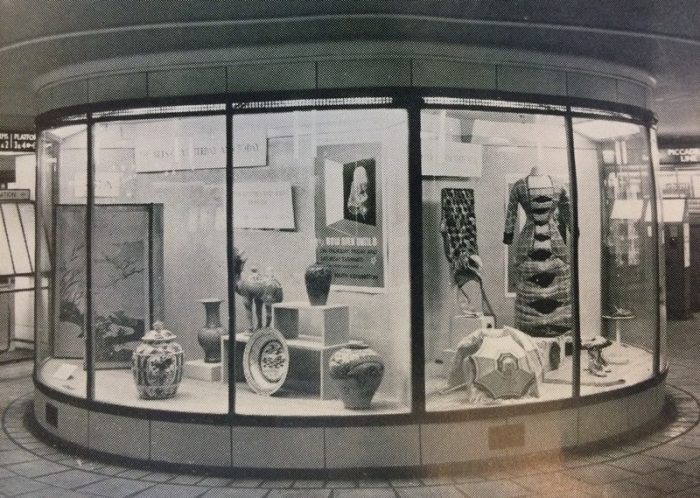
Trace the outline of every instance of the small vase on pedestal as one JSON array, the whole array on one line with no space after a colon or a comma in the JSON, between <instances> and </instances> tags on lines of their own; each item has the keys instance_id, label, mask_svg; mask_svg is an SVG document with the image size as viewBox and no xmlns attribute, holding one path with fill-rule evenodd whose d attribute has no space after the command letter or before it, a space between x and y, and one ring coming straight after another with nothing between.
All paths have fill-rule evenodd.
<instances>
[{"instance_id":1,"label":"small vase on pedestal","mask_svg":"<svg viewBox=\"0 0 700 498\"><path fill-rule=\"evenodd\" d=\"M316 306L325 305L327 302L333 275L331 268L323 264L315 263L307 268L305 275L305 282L310 304Z\"/></svg>"},{"instance_id":2,"label":"small vase on pedestal","mask_svg":"<svg viewBox=\"0 0 700 498\"><path fill-rule=\"evenodd\" d=\"M345 407L349 409L369 409L372 399L382 380L384 371L384 362L381 356L375 351L369 348L366 343L359 341L351 341L347 346L334 353L329 362L329 374L335 380Z\"/></svg>"},{"instance_id":3,"label":"small vase on pedestal","mask_svg":"<svg viewBox=\"0 0 700 498\"><path fill-rule=\"evenodd\" d=\"M132 358L132 371L138 392L142 399L166 399L175 395L183 375L183 365L184 353L182 347L173 340L177 337L171 332L164 329L162 322L154 322L154 329L143 336L140 344L135 351Z\"/></svg>"},{"instance_id":4,"label":"small vase on pedestal","mask_svg":"<svg viewBox=\"0 0 700 498\"><path fill-rule=\"evenodd\" d=\"M205 363L217 363L221 361L221 337L226 335L227 331L221 324L219 310L220 304L224 301L217 298L208 298L198 300L205 306L206 320L205 327L201 328L198 333L198 342L203 349L205 354Z\"/></svg>"}]
</instances>

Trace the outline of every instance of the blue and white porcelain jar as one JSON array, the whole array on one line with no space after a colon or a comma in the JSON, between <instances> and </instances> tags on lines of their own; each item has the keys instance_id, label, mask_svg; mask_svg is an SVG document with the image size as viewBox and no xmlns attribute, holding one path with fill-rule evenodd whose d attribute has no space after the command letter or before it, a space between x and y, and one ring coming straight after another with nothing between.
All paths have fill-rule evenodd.
<instances>
[{"instance_id":1,"label":"blue and white porcelain jar","mask_svg":"<svg viewBox=\"0 0 700 498\"><path fill-rule=\"evenodd\" d=\"M184 353L182 347L173 340L177 337L168 330L163 329L163 324L159 322L154 322L154 329L144 335L132 358L132 371L138 392L142 399L166 399L175 395L183 375Z\"/></svg>"}]
</instances>

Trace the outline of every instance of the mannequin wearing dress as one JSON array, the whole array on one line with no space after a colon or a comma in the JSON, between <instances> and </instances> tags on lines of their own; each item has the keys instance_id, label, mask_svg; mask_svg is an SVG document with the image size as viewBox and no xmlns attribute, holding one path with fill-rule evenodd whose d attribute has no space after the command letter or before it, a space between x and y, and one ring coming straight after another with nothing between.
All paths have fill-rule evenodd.
<instances>
[{"instance_id":1,"label":"mannequin wearing dress","mask_svg":"<svg viewBox=\"0 0 700 498\"><path fill-rule=\"evenodd\" d=\"M505 244L512 244L519 206L526 212L526 222L518 238L515 250L515 267L517 275L515 313L515 327L533 336L546 337L555 337L571 329L571 308L569 255L565 240L566 229L569 219L569 199L565 189L550 176L541 174L535 166L528 175L515 183L510 192L503 240Z\"/></svg>"}]
</instances>

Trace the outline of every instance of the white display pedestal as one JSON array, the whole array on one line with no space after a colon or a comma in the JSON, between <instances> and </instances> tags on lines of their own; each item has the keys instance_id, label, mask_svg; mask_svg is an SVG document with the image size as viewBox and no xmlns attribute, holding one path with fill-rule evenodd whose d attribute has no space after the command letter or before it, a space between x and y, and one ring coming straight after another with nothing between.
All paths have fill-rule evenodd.
<instances>
[{"instance_id":1,"label":"white display pedestal","mask_svg":"<svg viewBox=\"0 0 700 498\"><path fill-rule=\"evenodd\" d=\"M339 395L335 383L330 376L328 364L331 356L340 348L345 347L347 343L328 346L321 344L318 337L308 336L300 336L294 339L287 339L287 345L290 356L288 374L284 386L319 396L321 400L336 399ZM252 334L248 333L237 333L236 338L236 374L237 380L243 380L242 365L243 351ZM228 382L228 351L230 336L221 336L222 358L222 364L227 366L222 371L221 382Z\"/></svg>"},{"instance_id":2,"label":"white display pedestal","mask_svg":"<svg viewBox=\"0 0 700 498\"><path fill-rule=\"evenodd\" d=\"M312 305L307 302L283 302L272 305L273 327L285 336L290 356L288 376L283 386L318 396L321 400L335 399L339 396L335 383L330 376L328 364L331 356L338 350L348 345L350 322L348 305ZM235 370L236 382L244 379L242 366L244 349L252 334L247 332L235 334L236 346ZM221 344L223 371L221 377L222 382L229 382L229 362L228 351L230 338L227 334L221 338Z\"/></svg>"},{"instance_id":3,"label":"white display pedestal","mask_svg":"<svg viewBox=\"0 0 700 498\"><path fill-rule=\"evenodd\" d=\"M219 363L207 363L202 359L185 361L184 372L184 377L211 382L217 382L221 380L222 374L222 366L223 362Z\"/></svg>"},{"instance_id":4,"label":"white display pedestal","mask_svg":"<svg viewBox=\"0 0 700 498\"><path fill-rule=\"evenodd\" d=\"M350 325L349 320L349 306L340 304L332 305L312 305L307 302L284 302L272 304L273 324L274 328L281 332L286 339L293 339L300 336L318 337L323 346L329 346L348 342Z\"/></svg>"}]
</instances>

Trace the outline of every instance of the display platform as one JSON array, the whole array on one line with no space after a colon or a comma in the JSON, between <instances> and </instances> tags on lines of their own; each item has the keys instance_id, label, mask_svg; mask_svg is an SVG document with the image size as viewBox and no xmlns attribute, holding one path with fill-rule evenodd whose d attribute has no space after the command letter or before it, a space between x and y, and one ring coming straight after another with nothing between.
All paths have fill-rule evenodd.
<instances>
[{"instance_id":1,"label":"display platform","mask_svg":"<svg viewBox=\"0 0 700 498\"><path fill-rule=\"evenodd\" d=\"M363 414L372 415L410 413L410 409L398 402L387 398L380 393L376 394L369 409L363 410L352 410L344 408L343 403L340 399L322 400L312 394L300 393L299 391L283 388L272 396L261 396L256 394L243 382L237 382L236 387L236 412L243 415L290 416L307 416L311 414L319 416L355 416Z\"/></svg>"},{"instance_id":2,"label":"display platform","mask_svg":"<svg viewBox=\"0 0 700 498\"><path fill-rule=\"evenodd\" d=\"M210 382L185 377L181 383L175 397L163 400L145 400L138 397L130 369L96 370L95 397L97 401L118 405L178 412L207 413L228 413L228 383ZM384 414L409 413L409 408L377 392L370 409L361 411L345 409L340 399L320 400L317 395L303 393L284 387L273 396L261 396L255 393L242 381L236 384L237 412L246 415L301 416L312 414L320 416L334 416L355 415L359 413ZM82 360L63 360L51 359L42 366L40 375L42 383L57 391L77 397L85 397L86 375L82 367ZM70 365L76 368L70 379L62 380L55 378L54 373L63 365Z\"/></svg>"},{"instance_id":3,"label":"display platform","mask_svg":"<svg viewBox=\"0 0 700 498\"><path fill-rule=\"evenodd\" d=\"M572 357L564 357L557 370L546 372L540 385L538 398L526 397L518 399L499 400L488 404L475 404L469 402L469 394L465 389L444 393L446 384L445 370L450 368L434 362L426 362L426 411L440 411L463 410L467 407L473 408L511 405L570 398L572 394L571 376L572 370ZM609 373L604 377L593 376L586 370L587 360L583 354L581 364L581 394L585 396L636 384L652 377L652 354L643 349L623 344L624 351L629 361L623 365L611 365Z\"/></svg>"},{"instance_id":4,"label":"display platform","mask_svg":"<svg viewBox=\"0 0 700 498\"><path fill-rule=\"evenodd\" d=\"M228 412L228 386L219 382L210 382L188 378L183 379L174 397L162 400L147 400L139 398L130 369L110 369L95 371L95 397L96 401L132 407L183 412L224 414ZM53 359L45 362L41 369L42 381L48 386L59 391L76 397L82 388L82 397L85 397L86 375L82 367L82 360L61 360ZM63 381L53 377L53 373L64 364L71 364L78 367L71 379Z\"/></svg>"}]
</instances>

